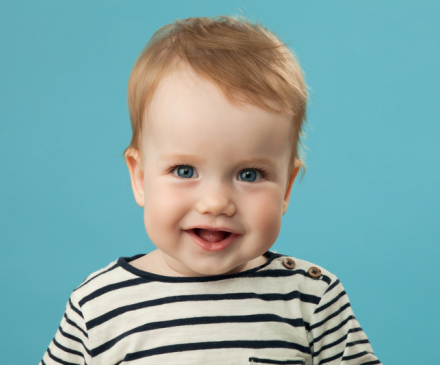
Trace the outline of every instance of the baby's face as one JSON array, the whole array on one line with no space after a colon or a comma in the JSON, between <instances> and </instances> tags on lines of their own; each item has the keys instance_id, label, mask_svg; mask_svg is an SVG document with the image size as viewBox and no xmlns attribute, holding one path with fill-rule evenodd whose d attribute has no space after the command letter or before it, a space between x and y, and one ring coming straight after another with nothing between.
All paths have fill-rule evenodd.
<instances>
[{"instance_id":1,"label":"baby's face","mask_svg":"<svg viewBox=\"0 0 440 365\"><path fill-rule=\"evenodd\" d=\"M239 106L230 103L218 88L211 82L198 76L193 71L175 71L161 81L151 103L142 138L142 158L137 160L137 172L135 194L137 202L144 207L144 220L147 233L163 257L162 263L168 271L187 276L217 275L242 271L258 265L264 253L273 245L279 233L282 217L287 207L291 186L299 168L288 177L288 167L292 150L290 116L274 113L249 105Z\"/></svg>"}]
</instances>

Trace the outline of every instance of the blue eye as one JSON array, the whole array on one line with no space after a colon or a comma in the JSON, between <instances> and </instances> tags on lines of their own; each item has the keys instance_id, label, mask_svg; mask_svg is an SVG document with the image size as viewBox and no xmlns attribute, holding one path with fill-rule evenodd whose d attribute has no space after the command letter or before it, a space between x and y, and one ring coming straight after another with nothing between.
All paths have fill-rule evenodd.
<instances>
[{"instance_id":1,"label":"blue eye","mask_svg":"<svg viewBox=\"0 0 440 365\"><path fill-rule=\"evenodd\" d=\"M238 178L240 180L248 182L253 182L262 178L262 174L259 170L253 169L244 169L239 173Z\"/></svg>"},{"instance_id":2,"label":"blue eye","mask_svg":"<svg viewBox=\"0 0 440 365\"><path fill-rule=\"evenodd\" d=\"M195 171L193 167L186 165L179 165L181 166L177 166L173 169L173 173L182 178L190 178L197 177L197 173Z\"/></svg>"}]
</instances>

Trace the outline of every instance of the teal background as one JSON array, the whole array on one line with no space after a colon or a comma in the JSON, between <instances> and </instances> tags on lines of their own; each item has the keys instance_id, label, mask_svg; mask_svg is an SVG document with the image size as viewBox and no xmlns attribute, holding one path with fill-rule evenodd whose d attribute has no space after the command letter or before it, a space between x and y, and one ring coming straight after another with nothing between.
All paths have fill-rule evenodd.
<instances>
[{"instance_id":1,"label":"teal background","mask_svg":"<svg viewBox=\"0 0 440 365\"><path fill-rule=\"evenodd\" d=\"M308 152L308 169L300 185L296 182L275 250L317 263L338 275L346 288L356 314L380 359L386 364L436 364L439 322L440 288L438 281L440 197L439 99L440 71L440 3L436 1L220 1L1 1L0 22L0 227L2 296L0 302L2 364L37 364L57 329L70 293L90 273L121 257L153 250L144 230L141 209L135 204L122 154L131 137L126 102L126 83L135 58L155 30L177 18L238 13L265 23L298 53L310 90Z\"/></svg>"}]
</instances>

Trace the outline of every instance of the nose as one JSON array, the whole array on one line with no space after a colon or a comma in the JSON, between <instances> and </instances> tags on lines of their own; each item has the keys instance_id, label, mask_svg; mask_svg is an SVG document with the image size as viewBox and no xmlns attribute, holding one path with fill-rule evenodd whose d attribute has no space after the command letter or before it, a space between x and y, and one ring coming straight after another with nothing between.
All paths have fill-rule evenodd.
<instances>
[{"instance_id":1,"label":"nose","mask_svg":"<svg viewBox=\"0 0 440 365\"><path fill-rule=\"evenodd\" d=\"M215 216L224 215L229 216L233 216L236 211L236 207L234 203L225 189L220 189L203 194L197 202L195 207L199 214L211 214Z\"/></svg>"}]
</instances>

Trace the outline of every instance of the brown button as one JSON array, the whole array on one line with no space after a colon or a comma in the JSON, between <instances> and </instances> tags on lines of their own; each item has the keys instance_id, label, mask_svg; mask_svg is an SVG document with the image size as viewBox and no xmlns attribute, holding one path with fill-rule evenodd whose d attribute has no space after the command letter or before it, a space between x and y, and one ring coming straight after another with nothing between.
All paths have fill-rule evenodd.
<instances>
[{"instance_id":1,"label":"brown button","mask_svg":"<svg viewBox=\"0 0 440 365\"><path fill-rule=\"evenodd\" d=\"M285 258L283 261L283 265L288 269L294 269L296 265L295 261L293 259L289 258Z\"/></svg>"},{"instance_id":2,"label":"brown button","mask_svg":"<svg viewBox=\"0 0 440 365\"><path fill-rule=\"evenodd\" d=\"M321 270L318 268L313 266L309 268L308 273L312 278L316 278L315 279L320 277L321 275Z\"/></svg>"}]
</instances>

